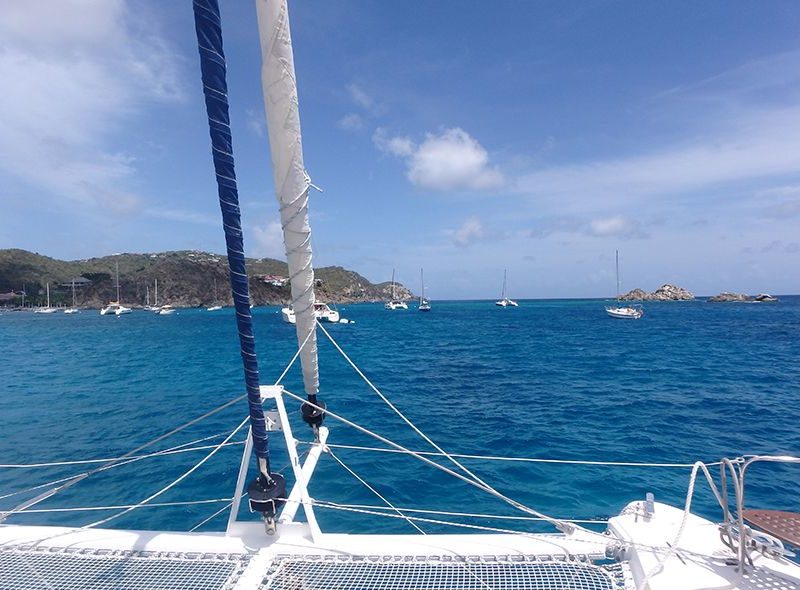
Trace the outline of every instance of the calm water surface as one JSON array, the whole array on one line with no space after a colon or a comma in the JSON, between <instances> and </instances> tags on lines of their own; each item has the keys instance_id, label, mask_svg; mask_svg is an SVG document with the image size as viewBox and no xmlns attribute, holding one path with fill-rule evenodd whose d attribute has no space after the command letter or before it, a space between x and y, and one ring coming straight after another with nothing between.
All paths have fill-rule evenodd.
<instances>
[{"instance_id":1,"label":"calm water surface","mask_svg":"<svg viewBox=\"0 0 800 590\"><path fill-rule=\"evenodd\" d=\"M800 454L800 297L783 297L778 304L651 303L641 322L606 318L601 300L521 301L519 309L499 309L490 302L434 302L433 312L384 311L381 305L350 305L339 310L356 324L328 326L330 332L378 387L422 429L447 450L461 453L568 459L663 462L712 461L748 453ZM74 316L0 312L0 464L115 457L242 393L243 383L233 311L182 310L169 317L139 311L116 319L85 311ZM546 513L569 518L606 518L651 490L659 500L683 504L688 468L599 467L464 460L470 468L503 492ZM398 506L500 514L515 514L500 502L408 457L335 449L338 456ZM42 509L136 503L176 478L204 455L203 451L143 460L95 475L36 507ZM331 409L412 449L429 450L359 379L321 334L321 394ZM233 493L241 446L223 450L158 502L227 498ZM254 309L262 382L272 383L294 353L294 328L281 322L277 307ZM764 464L748 474L748 505L800 511L799 468ZM113 526L186 530L221 508L222 504L143 508L116 520ZM330 457L323 457L312 484L312 497L335 502L381 504ZM402 521L318 509L324 531L408 532L410 527ZM41 469L0 469L0 496L86 470L78 465ZM247 412L243 402L160 444L164 448L231 431ZM112 513L42 512L11 517L8 522L82 525ZM376 446L376 441L330 419L330 443ZM701 483L694 504L700 512L718 519L710 492ZM271 440L274 468L287 464L282 438ZM293 369L284 383L291 392L302 393L299 369ZM538 525L481 520L481 524L542 530ZM0 510L11 508L34 492L0 499ZM299 419L294 422L295 436L309 441L310 431ZM225 513L203 526L205 530L222 530ZM288 400L293 419L298 416L298 403ZM438 525L422 524L427 531L446 530Z\"/></svg>"}]
</instances>

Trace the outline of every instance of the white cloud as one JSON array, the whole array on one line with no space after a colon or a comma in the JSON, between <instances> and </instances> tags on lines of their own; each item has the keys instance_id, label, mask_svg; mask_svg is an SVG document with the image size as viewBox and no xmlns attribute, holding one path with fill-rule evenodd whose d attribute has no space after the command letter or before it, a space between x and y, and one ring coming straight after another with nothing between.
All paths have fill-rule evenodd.
<instances>
[{"instance_id":1,"label":"white cloud","mask_svg":"<svg viewBox=\"0 0 800 590\"><path fill-rule=\"evenodd\" d=\"M134 173L133 158L111 147L112 134L145 103L153 101L174 101L182 98L178 82L178 60L160 37L133 29L133 19L122 0L66 0L54 3L41 0L17 2L7 0L0 3L0 78L7 81L0 96L0 173L46 191L49 197L65 198L125 213L138 209L140 198L125 186Z\"/></svg>"},{"instance_id":2,"label":"white cloud","mask_svg":"<svg viewBox=\"0 0 800 590\"><path fill-rule=\"evenodd\" d=\"M359 106L367 110L371 109L374 104L374 99L359 86L354 83L349 85L346 87L352 100Z\"/></svg>"},{"instance_id":3,"label":"white cloud","mask_svg":"<svg viewBox=\"0 0 800 590\"><path fill-rule=\"evenodd\" d=\"M611 236L624 237L641 237L642 233L639 224L630 219L620 216L612 216L614 217L594 219L590 222L588 228L588 233L596 237L607 237Z\"/></svg>"},{"instance_id":4,"label":"white cloud","mask_svg":"<svg viewBox=\"0 0 800 590\"><path fill-rule=\"evenodd\" d=\"M462 246L468 245L484 237L485 233L483 225L479 219L473 216L465 220L461 227L451 233L455 243Z\"/></svg>"},{"instance_id":5,"label":"white cloud","mask_svg":"<svg viewBox=\"0 0 800 590\"><path fill-rule=\"evenodd\" d=\"M504 178L498 169L489 165L489 157L485 148L465 131L459 128L444 129L440 134L427 134L425 140L418 146L408 137L387 137L384 129L378 129L373 137L376 146L383 151L405 159L408 168L407 177L413 184L422 188L443 191L461 189L481 191L498 188L504 184Z\"/></svg>"},{"instance_id":6,"label":"white cloud","mask_svg":"<svg viewBox=\"0 0 800 590\"><path fill-rule=\"evenodd\" d=\"M281 259L285 258L285 249L282 228L280 222L275 220L266 222L263 226L253 226L250 234L255 239L250 241L251 245L248 249L250 256L259 258L266 257Z\"/></svg>"},{"instance_id":7,"label":"white cloud","mask_svg":"<svg viewBox=\"0 0 800 590\"><path fill-rule=\"evenodd\" d=\"M356 130L360 129L364 126L362 117L355 113L349 113L341 118L336 124L341 128L347 130Z\"/></svg>"},{"instance_id":8,"label":"white cloud","mask_svg":"<svg viewBox=\"0 0 800 590\"><path fill-rule=\"evenodd\" d=\"M266 120L263 111L259 111L255 109L248 109L246 112L246 123L249 130L259 137L265 136L266 132Z\"/></svg>"}]
</instances>

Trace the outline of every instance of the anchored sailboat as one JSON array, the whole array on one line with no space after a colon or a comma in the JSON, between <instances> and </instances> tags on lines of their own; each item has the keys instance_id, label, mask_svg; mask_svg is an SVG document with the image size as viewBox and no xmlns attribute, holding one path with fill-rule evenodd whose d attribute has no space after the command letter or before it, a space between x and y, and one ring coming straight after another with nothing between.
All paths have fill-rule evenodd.
<instances>
[{"instance_id":1,"label":"anchored sailboat","mask_svg":"<svg viewBox=\"0 0 800 590\"><path fill-rule=\"evenodd\" d=\"M423 268L420 272L421 280L421 293L419 301L418 310L423 312L430 311L431 307L430 302L426 299L425 294L425 290Z\"/></svg>"},{"instance_id":2,"label":"anchored sailboat","mask_svg":"<svg viewBox=\"0 0 800 590\"><path fill-rule=\"evenodd\" d=\"M222 309L222 305L218 303L217 281L214 277L214 303L206 309L208 311L217 311Z\"/></svg>"},{"instance_id":3,"label":"anchored sailboat","mask_svg":"<svg viewBox=\"0 0 800 590\"><path fill-rule=\"evenodd\" d=\"M508 270L504 270L504 275L501 299L495 302L495 305L502 307L518 307L518 303L510 299L506 295L507 271Z\"/></svg>"},{"instance_id":4,"label":"anchored sailboat","mask_svg":"<svg viewBox=\"0 0 800 590\"><path fill-rule=\"evenodd\" d=\"M611 317L619 319L639 319L644 315L644 311L641 305L629 305L625 306L621 305L615 306L606 306L606 312ZM618 249L615 252L617 293L616 299L619 300L621 296L620 291L619 266L619 258Z\"/></svg>"},{"instance_id":5,"label":"anchored sailboat","mask_svg":"<svg viewBox=\"0 0 800 590\"><path fill-rule=\"evenodd\" d=\"M125 306L120 303L120 294L119 271L118 260L115 263L116 301L111 302L105 307L100 310L100 315L107 315L112 314L118 316L129 313L131 313L131 309Z\"/></svg>"},{"instance_id":6,"label":"anchored sailboat","mask_svg":"<svg viewBox=\"0 0 800 590\"><path fill-rule=\"evenodd\" d=\"M36 309L34 313L47 314L55 313L57 310L51 307L50 302L49 281L46 285L46 299L47 303L46 307L41 307Z\"/></svg>"},{"instance_id":7,"label":"anchored sailboat","mask_svg":"<svg viewBox=\"0 0 800 590\"><path fill-rule=\"evenodd\" d=\"M76 475L34 488L35 495L0 516L0 520L23 512L99 472L138 458L132 455L247 397L249 416L190 470L135 505L99 507L119 511L80 528L8 525L0 527L0 588L179 588L275 590L391 589L422 590L623 590L667 590L797 588L800 583L800 565L790 560L780 538L792 538L792 528L776 526L773 534L746 526L744 520L773 523L781 514L756 515L744 509L744 474L757 461L800 462L796 457L750 457L717 463L729 479L717 487L706 463L657 465L691 469L685 507L679 508L656 502L651 494L628 504L600 533L577 522L546 515L496 489L421 431L341 352L381 399L433 450L419 453L327 409L319 394L317 330L336 343L314 317L314 286L308 219L308 193L311 183L304 168L291 40L285 0L257 0L263 59L263 83L275 183L286 247L305 399L280 384L261 385L251 315L228 113L224 55L217 0L193 0L207 109L243 367L246 393L120 457ZM334 454L323 419L328 417L380 441L381 448L361 448L375 452L396 452L419 461L526 515L554 526L560 533L542 534L483 526L486 514L399 509L360 476L355 477L387 506L340 505L310 495L308 484L323 453L356 474ZM184 480L248 424L250 428L233 496L225 533L132 531L96 528L149 503ZM375 518L400 518L421 534L324 534L314 512L323 509L354 511ZM690 512L697 475L705 476L722 510L713 522ZM267 432L283 435L295 483L289 491L282 475L271 468ZM306 458L301 462L285 399L301 402L301 417L312 432ZM473 534L424 534L420 526L430 521L480 532ZM246 499L252 512L259 513L265 524L237 519L241 500ZM452 519L453 515L480 519L473 525ZM247 482L253 453L257 475ZM625 463L629 466L654 468L653 463ZM295 519L302 506L306 522ZM265 414L264 401L277 411ZM593 470L605 463L591 460Z\"/></svg>"},{"instance_id":8,"label":"anchored sailboat","mask_svg":"<svg viewBox=\"0 0 800 590\"><path fill-rule=\"evenodd\" d=\"M406 302L397 298L396 294L395 283L395 271L394 267L392 272L391 287L391 299L385 303L384 307L388 310L393 310L402 309L407 310L408 306Z\"/></svg>"},{"instance_id":9,"label":"anchored sailboat","mask_svg":"<svg viewBox=\"0 0 800 590\"><path fill-rule=\"evenodd\" d=\"M71 282L72 300L72 306L64 310L64 314L71 314L78 313L79 311L76 305L76 300L75 283L74 278Z\"/></svg>"}]
</instances>

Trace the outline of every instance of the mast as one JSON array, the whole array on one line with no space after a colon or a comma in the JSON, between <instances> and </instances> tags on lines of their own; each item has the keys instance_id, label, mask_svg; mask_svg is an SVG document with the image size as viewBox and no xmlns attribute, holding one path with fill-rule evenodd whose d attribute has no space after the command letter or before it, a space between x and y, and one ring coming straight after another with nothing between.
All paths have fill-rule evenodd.
<instances>
[{"instance_id":1,"label":"mast","mask_svg":"<svg viewBox=\"0 0 800 590\"><path fill-rule=\"evenodd\" d=\"M618 301L620 298L620 290L619 267L619 259L618 250L615 250L616 273L616 297Z\"/></svg>"},{"instance_id":2,"label":"mast","mask_svg":"<svg viewBox=\"0 0 800 590\"><path fill-rule=\"evenodd\" d=\"M507 269L504 269L504 277L502 291L501 300L505 300L506 298L506 287L507 273Z\"/></svg>"},{"instance_id":3,"label":"mast","mask_svg":"<svg viewBox=\"0 0 800 590\"><path fill-rule=\"evenodd\" d=\"M250 306L250 299L234 161L227 94L226 69L222 38L220 15L217 0L194 0L193 5L203 85L222 220L225 237L230 280L240 344L249 409L250 429L259 475L247 486L251 510L261 512L268 533L274 533L276 512L286 494L285 481L281 475L270 471L267 427L261 399L258 367Z\"/></svg>"},{"instance_id":4,"label":"mast","mask_svg":"<svg viewBox=\"0 0 800 590\"><path fill-rule=\"evenodd\" d=\"M50 307L50 297L49 286L49 282L47 282L46 285L46 289L47 305L48 310Z\"/></svg>"},{"instance_id":5,"label":"mast","mask_svg":"<svg viewBox=\"0 0 800 590\"><path fill-rule=\"evenodd\" d=\"M146 285L146 306L150 307L150 302L149 285Z\"/></svg>"},{"instance_id":6,"label":"mast","mask_svg":"<svg viewBox=\"0 0 800 590\"><path fill-rule=\"evenodd\" d=\"M309 403L324 407L317 399L319 384L316 329L314 279L312 260L311 235L308 214L308 193L312 184L304 166L298 98L288 12L286 0L256 0L257 14L262 54L261 77L276 197L278 201L291 286L292 305L296 319L296 331L305 390ZM313 428L316 438L318 426L322 423L323 413L305 404L302 410L303 419Z\"/></svg>"},{"instance_id":7,"label":"mast","mask_svg":"<svg viewBox=\"0 0 800 590\"><path fill-rule=\"evenodd\" d=\"M71 283L72 291L72 307L75 308L76 306L75 287L75 283L74 278Z\"/></svg>"},{"instance_id":8,"label":"mast","mask_svg":"<svg viewBox=\"0 0 800 590\"><path fill-rule=\"evenodd\" d=\"M116 300L118 304L120 301L120 293L119 274L118 261L115 261L116 275Z\"/></svg>"},{"instance_id":9,"label":"mast","mask_svg":"<svg viewBox=\"0 0 800 590\"><path fill-rule=\"evenodd\" d=\"M421 267L420 275L421 273L421 291L422 289L420 303L425 300L425 296L424 279L423 269Z\"/></svg>"}]
</instances>

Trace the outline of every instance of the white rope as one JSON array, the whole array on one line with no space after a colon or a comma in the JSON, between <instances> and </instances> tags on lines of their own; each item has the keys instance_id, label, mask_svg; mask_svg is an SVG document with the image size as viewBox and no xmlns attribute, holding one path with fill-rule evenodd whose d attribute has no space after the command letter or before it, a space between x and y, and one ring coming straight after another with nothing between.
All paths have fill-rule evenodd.
<instances>
[{"instance_id":1,"label":"white rope","mask_svg":"<svg viewBox=\"0 0 800 590\"><path fill-rule=\"evenodd\" d=\"M488 484L446 452L415 425L384 395L378 389L355 364L327 331L321 323L317 322L320 328L334 346L342 355L348 363L362 378L377 395L411 428L421 437L452 463L472 478L479 488L484 490L522 511L543 518L550 518L543 514L503 494ZM552 518L548 521L555 527L565 533L570 533L574 530L573 525ZM415 455L422 460L422 455Z\"/></svg>"},{"instance_id":2,"label":"white rope","mask_svg":"<svg viewBox=\"0 0 800 590\"><path fill-rule=\"evenodd\" d=\"M81 528L92 528L104 524L148 503L152 500L164 493L182 481L206 462L221 449L223 444L227 443L250 419L248 416L237 426L223 442L218 445L200 461L169 484L137 504L118 513L96 522L86 525Z\"/></svg>"},{"instance_id":3,"label":"white rope","mask_svg":"<svg viewBox=\"0 0 800 590\"><path fill-rule=\"evenodd\" d=\"M391 508L394 510L402 512L448 516L490 519L519 521L546 522L544 519L537 517L474 513L457 512L427 509L403 508ZM600 524L607 524L608 519L577 519L567 518L566 520L571 523ZM391 509L384 506L367 505L357 504L347 504L348 507L370 510L379 510L386 511Z\"/></svg>"},{"instance_id":4,"label":"white rope","mask_svg":"<svg viewBox=\"0 0 800 590\"><path fill-rule=\"evenodd\" d=\"M81 512L98 511L133 508L139 505L109 505L107 506L67 507L63 508L35 509L31 509L17 514L31 514L48 513L71 512ZM141 507L150 508L207 504L223 502L229 502L231 498L220 498L214 499L188 501L182 501L155 503L144 505Z\"/></svg>"},{"instance_id":5,"label":"white rope","mask_svg":"<svg viewBox=\"0 0 800 590\"><path fill-rule=\"evenodd\" d=\"M290 361L276 381L274 383L275 386L279 385L293 365L296 361L304 347L305 347L313 332L314 331L310 331Z\"/></svg>"},{"instance_id":6,"label":"white rope","mask_svg":"<svg viewBox=\"0 0 800 590\"><path fill-rule=\"evenodd\" d=\"M648 467L681 468L692 468L696 463L659 463L582 460L556 459L548 459L525 457L514 457L450 453L449 456L466 459L497 461L541 463L566 464L597 466ZM395 449L341 444L326 444L327 447L333 448L399 454L408 454L407 452ZM440 452L422 451L415 450L414 453L427 456L443 456ZM718 466L723 463L717 460L716 462L702 462L708 467ZM308 441L298 441L298 444L312 445L317 443Z\"/></svg>"},{"instance_id":7,"label":"white rope","mask_svg":"<svg viewBox=\"0 0 800 590\"><path fill-rule=\"evenodd\" d=\"M405 518L420 522L443 525L495 533L509 534L533 538L544 543L548 543L553 545L564 551L567 556L571 554L567 548L558 543L561 537L555 535L549 536L510 529L506 529L494 527L450 521L405 515L401 516L387 512L374 511L351 507L350 505L342 504L326 501L313 500L311 503L314 507L318 507L396 519ZM607 545L610 538L604 535L600 535L606 542L602 545Z\"/></svg>"},{"instance_id":8,"label":"white rope","mask_svg":"<svg viewBox=\"0 0 800 590\"><path fill-rule=\"evenodd\" d=\"M136 461L149 458L205 450L215 447L217 445L204 445L199 446L160 451L143 455L133 456L123 456L112 458L107 458L67 461L61 461L45 463L25 464L0 464L0 468L16 469L39 468L62 466L81 465L125 461L125 463L118 463L107 468L114 467ZM225 444L224 446L232 446L243 445L245 441L234 441ZM200 439L202 441L221 436L218 434Z\"/></svg>"},{"instance_id":9,"label":"white rope","mask_svg":"<svg viewBox=\"0 0 800 590\"><path fill-rule=\"evenodd\" d=\"M401 516L405 518L405 515L398 509L387 499L383 496L373 487L356 473L342 461L328 448L328 454L347 471L355 478L371 491L391 509ZM422 534L426 535L425 531L422 529L410 519L406 517L406 521L414 528Z\"/></svg>"},{"instance_id":10,"label":"white rope","mask_svg":"<svg viewBox=\"0 0 800 590\"><path fill-rule=\"evenodd\" d=\"M232 499L231 501L208 517L196 525L189 529L189 532L193 532L214 518L230 508L233 503Z\"/></svg>"},{"instance_id":11,"label":"white rope","mask_svg":"<svg viewBox=\"0 0 800 590\"><path fill-rule=\"evenodd\" d=\"M505 496L490 486L485 486L474 480L467 477L433 461L357 424L338 415L327 409L322 408L303 399L287 390L283 390L286 395L319 410L353 428L399 450L403 451L425 463L430 465L496 497L523 511L543 519L565 533L572 532L576 526L541 513Z\"/></svg>"}]
</instances>

